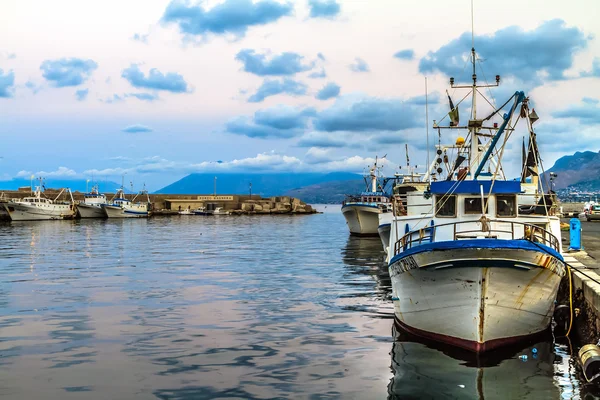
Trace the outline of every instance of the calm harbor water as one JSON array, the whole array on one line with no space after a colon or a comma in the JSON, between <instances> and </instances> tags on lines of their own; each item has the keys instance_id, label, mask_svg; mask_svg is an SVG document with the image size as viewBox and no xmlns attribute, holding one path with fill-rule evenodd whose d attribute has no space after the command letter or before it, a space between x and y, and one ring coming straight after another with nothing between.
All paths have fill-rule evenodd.
<instances>
[{"instance_id":1,"label":"calm harbor water","mask_svg":"<svg viewBox=\"0 0 600 400\"><path fill-rule=\"evenodd\" d=\"M182 216L144 220L101 220L6 223L0 225L0 397L20 399L299 399L425 399L429 398L508 399L599 398L598 390L580 381L567 343L554 344L549 338L477 359L451 349L422 343L394 330L390 285L379 239L350 238L338 206L328 206L324 214L307 216L217 217Z\"/></svg>"}]
</instances>

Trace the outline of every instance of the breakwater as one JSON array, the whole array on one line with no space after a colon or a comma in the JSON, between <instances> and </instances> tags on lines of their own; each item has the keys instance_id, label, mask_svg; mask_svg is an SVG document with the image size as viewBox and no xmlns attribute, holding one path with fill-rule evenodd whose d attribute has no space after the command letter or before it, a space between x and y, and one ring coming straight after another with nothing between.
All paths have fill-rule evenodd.
<instances>
[{"instance_id":1,"label":"breakwater","mask_svg":"<svg viewBox=\"0 0 600 400\"><path fill-rule=\"evenodd\" d=\"M234 215L250 214L254 215L277 214L313 214L318 212L311 205L307 204L299 199L287 196L275 196L264 198L258 195L200 194L149 194L148 196L151 206L152 213L156 215L175 215L179 212L187 209L192 210L202 207L211 210L220 207ZM0 196L2 200L20 199L31 195L30 188L13 191L1 191ZM60 191L55 189L49 189L44 192L44 196L53 200L59 195ZM71 192L75 202L83 201L85 193L77 192ZM62 193L57 200L62 201L70 201L71 199L68 193ZM137 196L136 201L146 201L146 194ZM110 200L115 194L106 192L106 197ZM135 194L126 194L127 199L132 199Z\"/></svg>"}]
</instances>

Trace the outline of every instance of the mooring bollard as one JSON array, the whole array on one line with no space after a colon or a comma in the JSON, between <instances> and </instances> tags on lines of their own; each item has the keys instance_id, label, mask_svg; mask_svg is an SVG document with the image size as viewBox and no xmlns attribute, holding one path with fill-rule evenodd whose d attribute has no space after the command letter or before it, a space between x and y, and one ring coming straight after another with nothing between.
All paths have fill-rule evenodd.
<instances>
[{"instance_id":1,"label":"mooring bollard","mask_svg":"<svg viewBox=\"0 0 600 400\"><path fill-rule=\"evenodd\" d=\"M581 242L581 221L577 218L572 218L570 221L570 245L569 250L584 250Z\"/></svg>"}]
</instances>

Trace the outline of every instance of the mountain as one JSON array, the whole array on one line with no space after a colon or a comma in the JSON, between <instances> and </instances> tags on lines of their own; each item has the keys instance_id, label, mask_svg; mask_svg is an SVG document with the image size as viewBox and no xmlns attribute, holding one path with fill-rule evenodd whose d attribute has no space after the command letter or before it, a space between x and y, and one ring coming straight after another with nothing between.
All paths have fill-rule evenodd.
<instances>
[{"instance_id":1,"label":"mountain","mask_svg":"<svg viewBox=\"0 0 600 400\"><path fill-rule=\"evenodd\" d=\"M554 166L545 173L546 177L553 171L557 176L554 180L554 188L558 190L563 189L569 186L579 190L600 190L600 152L584 151L586 152L577 152L572 155L562 157L555 162Z\"/></svg>"},{"instance_id":2,"label":"mountain","mask_svg":"<svg viewBox=\"0 0 600 400\"><path fill-rule=\"evenodd\" d=\"M307 186L300 188L291 190L283 194L285 195L298 198L307 203L312 204L341 204L347 194L356 194L365 191L366 186L363 178L362 177L358 179L326 182Z\"/></svg>"},{"instance_id":3,"label":"mountain","mask_svg":"<svg viewBox=\"0 0 600 400\"><path fill-rule=\"evenodd\" d=\"M86 180L75 180L55 179L49 178L44 180L44 186L47 188L59 189L64 188L68 188L73 192L78 191L84 193L87 185L87 190L91 190L91 188L94 183L90 182L86 184ZM20 179L19 178L6 181L0 181L0 191L5 190L16 190L21 187L31 187L32 182L28 179ZM118 183L107 181L98 182L100 192L105 193L113 193L122 186ZM34 179L33 184L33 188L40 183ZM130 192L127 189L126 192Z\"/></svg>"},{"instance_id":4,"label":"mountain","mask_svg":"<svg viewBox=\"0 0 600 400\"><path fill-rule=\"evenodd\" d=\"M216 178L216 192L223 194L244 194L249 193L249 185L252 184L252 193L265 197L282 195L294 189L336 181L362 180L361 175L345 172L319 173L297 173L289 172L277 173L266 173L262 174L252 173L197 173L191 174L155 192L159 194L209 194L215 192L215 176Z\"/></svg>"}]
</instances>

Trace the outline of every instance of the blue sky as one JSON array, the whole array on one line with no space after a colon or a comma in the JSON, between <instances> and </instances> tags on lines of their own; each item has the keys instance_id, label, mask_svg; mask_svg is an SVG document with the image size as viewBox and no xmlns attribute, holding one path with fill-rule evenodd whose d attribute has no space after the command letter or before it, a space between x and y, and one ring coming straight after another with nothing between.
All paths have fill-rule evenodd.
<instances>
[{"instance_id":1,"label":"blue sky","mask_svg":"<svg viewBox=\"0 0 600 400\"><path fill-rule=\"evenodd\" d=\"M388 154L388 173L404 160L404 143L410 144L412 163L425 163L424 75L429 79L430 119L441 119L447 111L445 92L449 75L463 81L471 77L465 61L471 46L470 1L449 2L437 0L407 4L398 1L282 0L132 1L61 1L7 0L0 2L0 130L0 182L32 175L70 179L120 180L123 173L138 189L144 183L154 191L192 172L263 171L362 171L375 155ZM599 151L596 132L600 124L600 27L594 19L600 7L595 1L577 0L577 6L565 7L563 1L504 1L501 6L475 1L475 46L481 59L480 80L501 74L503 85L493 96L498 103L518 89L527 91L540 117L538 135L545 165L549 168L560 155L580 150ZM506 170L516 175L519 139L506 156Z\"/></svg>"}]
</instances>

